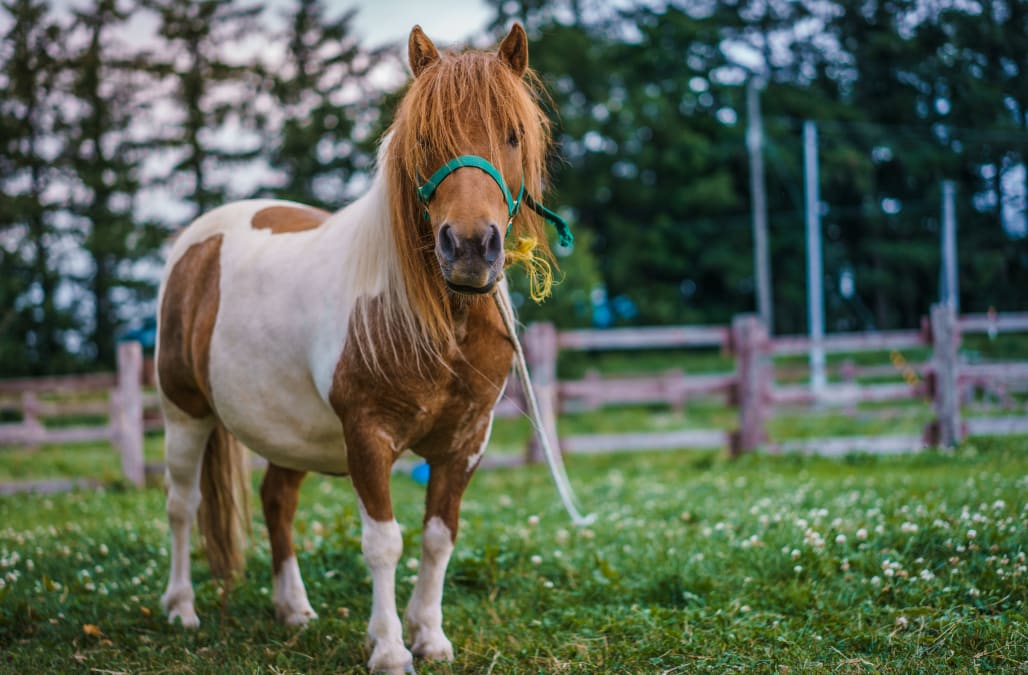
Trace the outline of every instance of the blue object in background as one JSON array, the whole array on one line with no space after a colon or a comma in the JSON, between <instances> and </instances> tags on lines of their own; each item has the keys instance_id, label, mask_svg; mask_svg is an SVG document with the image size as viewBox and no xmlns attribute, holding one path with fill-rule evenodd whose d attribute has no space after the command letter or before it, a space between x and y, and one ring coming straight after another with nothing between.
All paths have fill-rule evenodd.
<instances>
[{"instance_id":1,"label":"blue object in background","mask_svg":"<svg viewBox=\"0 0 1028 675\"><path fill-rule=\"evenodd\" d=\"M424 486L428 484L430 473L430 467L427 462L423 462L414 467L411 473L413 480L420 485Z\"/></svg>"},{"instance_id":2,"label":"blue object in background","mask_svg":"<svg viewBox=\"0 0 1028 675\"><path fill-rule=\"evenodd\" d=\"M121 332L117 337L118 342L135 341L140 342L144 350L153 350L156 342L156 316L149 316L138 322L135 327Z\"/></svg>"}]
</instances>

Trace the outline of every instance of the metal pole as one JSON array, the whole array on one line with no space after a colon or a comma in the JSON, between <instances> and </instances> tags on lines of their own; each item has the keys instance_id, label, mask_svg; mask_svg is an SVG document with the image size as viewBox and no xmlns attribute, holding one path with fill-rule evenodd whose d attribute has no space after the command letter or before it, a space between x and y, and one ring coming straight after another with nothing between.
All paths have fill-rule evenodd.
<instances>
[{"instance_id":1,"label":"metal pole","mask_svg":"<svg viewBox=\"0 0 1028 675\"><path fill-rule=\"evenodd\" d=\"M941 249L942 271L942 287L940 291L940 302L947 305L951 306L954 312L959 312L959 296L957 266L956 234L955 197L955 185L953 181L947 180L942 182L942 230Z\"/></svg>"},{"instance_id":2,"label":"metal pole","mask_svg":"<svg viewBox=\"0 0 1028 675\"><path fill-rule=\"evenodd\" d=\"M751 202L754 237L754 257L757 304L758 313L769 335L773 334L773 313L769 254L768 250L766 188L762 155L763 145L763 130L758 87L752 76L747 86L747 104L748 126L746 139L749 157Z\"/></svg>"},{"instance_id":3,"label":"metal pole","mask_svg":"<svg viewBox=\"0 0 1028 675\"><path fill-rule=\"evenodd\" d=\"M821 396L826 386L825 357L823 341L824 335L824 313L823 268L820 217L819 174L817 151L817 129L813 121L805 121L804 127L805 208L806 212L807 270L808 305L808 325L811 341L811 348L809 357L810 369L810 385L815 397Z\"/></svg>"}]
</instances>

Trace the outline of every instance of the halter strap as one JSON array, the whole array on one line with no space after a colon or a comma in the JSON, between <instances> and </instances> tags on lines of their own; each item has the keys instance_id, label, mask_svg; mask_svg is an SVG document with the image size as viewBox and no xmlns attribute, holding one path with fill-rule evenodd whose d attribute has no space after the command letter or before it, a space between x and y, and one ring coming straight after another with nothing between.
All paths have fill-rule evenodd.
<instances>
[{"instance_id":1,"label":"halter strap","mask_svg":"<svg viewBox=\"0 0 1028 675\"><path fill-rule=\"evenodd\" d=\"M429 179L417 188L418 199L427 205L439 186L452 172L464 167L474 167L484 172L494 180L502 192L508 207L508 215L507 234L511 229L513 220L518 213L523 202L556 228L560 244L565 247L569 247L573 244L574 238L565 219L536 201L525 190L525 184L523 175L517 198L513 197L500 172L494 165L484 158L476 155L462 155L448 161L435 171Z\"/></svg>"}]
</instances>

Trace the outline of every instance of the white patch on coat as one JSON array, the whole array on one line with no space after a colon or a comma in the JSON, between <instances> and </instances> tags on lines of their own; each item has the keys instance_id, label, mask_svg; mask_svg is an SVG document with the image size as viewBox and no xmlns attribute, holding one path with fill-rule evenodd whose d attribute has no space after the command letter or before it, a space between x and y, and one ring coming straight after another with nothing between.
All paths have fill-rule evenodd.
<instances>
[{"instance_id":1,"label":"white patch on coat","mask_svg":"<svg viewBox=\"0 0 1028 675\"><path fill-rule=\"evenodd\" d=\"M278 620L288 625L304 625L310 620L317 617L309 602L308 598L295 555L285 560L273 580L273 602Z\"/></svg>"},{"instance_id":2,"label":"white patch on coat","mask_svg":"<svg viewBox=\"0 0 1028 675\"><path fill-rule=\"evenodd\" d=\"M373 643L373 652L368 665L372 672L397 670L412 664L412 655L403 644L401 623L397 614L395 596L395 578L396 568L402 554L403 541L399 526L395 519L388 521L377 521L369 516L362 501L358 498L362 524L362 551L372 577L373 595L372 610L367 632Z\"/></svg>"},{"instance_id":3,"label":"white patch on coat","mask_svg":"<svg viewBox=\"0 0 1028 675\"><path fill-rule=\"evenodd\" d=\"M282 234L252 227L252 218L262 209L300 205L276 200L250 200L231 203L204 214L178 236L169 255L164 280L190 246L221 234L219 307L210 347L209 376L214 407L225 427L245 445L276 464L287 468L345 474L348 470L342 427L328 400L335 371L346 343L351 316L360 298L377 297L392 304L394 315L410 314L390 224L387 183L382 166L388 140L381 145L379 168L366 194L313 229Z\"/></svg>"},{"instance_id":4,"label":"white patch on coat","mask_svg":"<svg viewBox=\"0 0 1028 675\"><path fill-rule=\"evenodd\" d=\"M171 532L171 561L168 586L160 601L171 623L178 621L185 627L194 628L200 624L194 606L194 592L191 582L190 533L201 498L199 484L202 460L208 437L214 426L214 418L192 419L165 401L167 420L165 433L166 479L167 494L166 506Z\"/></svg>"},{"instance_id":5,"label":"white patch on coat","mask_svg":"<svg viewBox=\"0 0 1028 675\"><path fill-rule=\"evenodd\" d=\"M445 572L453 550L452 533L441 518L434 516L426 523L422 537L422 555L417 580L405 616L412 643L412 651L422 657L438 660L453 660L452 646L442 630L442 600Z\"/></svg>"},{"instance_id":6,"label":"white patch on coat","mask_svg":"<svg viewBox=\"0 0 1028 675\"><path fill-rule=\"evenodd\" d=\"M488 418L485 434L480 447L477 452L468 457L467 466L467 471L470 472L475 469L485 452L490 439L495 413L490 411ZM502 389L500 395L502 398Z\"/></svg>"}]
</instances>

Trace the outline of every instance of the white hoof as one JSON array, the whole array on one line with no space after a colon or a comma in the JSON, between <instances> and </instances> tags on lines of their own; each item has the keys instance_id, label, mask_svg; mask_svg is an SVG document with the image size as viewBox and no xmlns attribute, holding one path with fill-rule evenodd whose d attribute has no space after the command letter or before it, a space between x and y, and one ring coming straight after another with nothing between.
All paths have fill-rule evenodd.
<instances>
[{"instance_id":1,"label":"white hoof","mask_svg":"<svg viewBox=\"0 0 1028 675\"><path fill-rule=\"evenodd\" d=\"M304 626L312 620L318 618L316 613L308 604L306 607L296 608L288 606L276 606L276 619L285 625L299 627Z\"/></svg>"},{"instance_id":2,"label":"white hoof","mask_svg":"<svg viewBox=\"0 0 1028 675\"><path fill-rule=\"evenodd\" d=\"M174 592L169 590L161 597L161 605L167 614L169 623L174 624L178 621L184 628L195 629L201 624L195 611L192 592Z\"/></svg>"},{"instance_id":3,"label":"white hoof","mask_svg":"<svg viewBox=\"0 0 1028 675\"><path fill-rule=\"evenodd\" d=\"M453 648L451 643L441 631L435 632L422 632L417 635L412 645L411 650L415 656L428 660L452 662L454 658Z\"/></svg>"},{"instance_id":4,"label":"white hoof","mask_svg":"<svg viewBox=\"0 0 1028 675\"><path fill-rule=\"evenodd\" d=\"M386 673L390 675L402 675L406 673L414 674L412 653L399 643L390 644L378 643L374 648L372 655L368 663L369 670L373 673Z\"/></svg>"}]
</instances>

